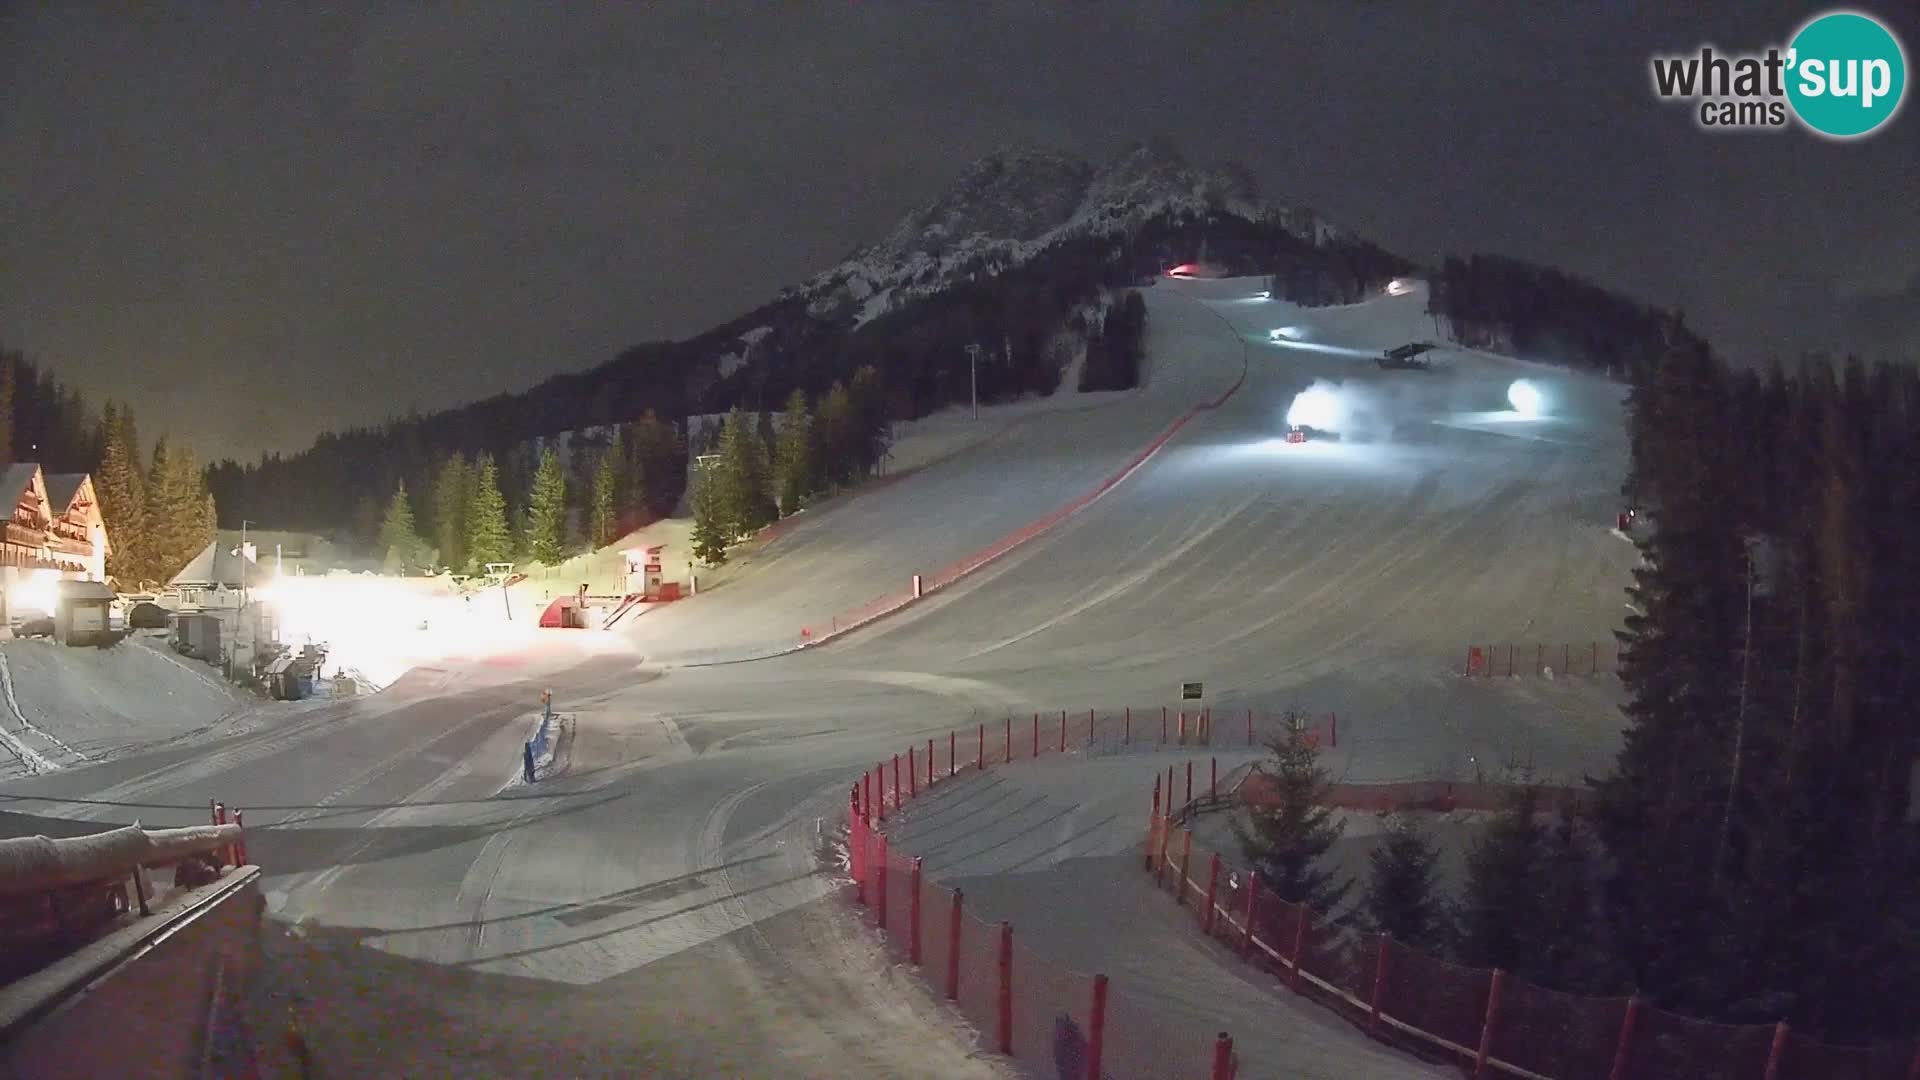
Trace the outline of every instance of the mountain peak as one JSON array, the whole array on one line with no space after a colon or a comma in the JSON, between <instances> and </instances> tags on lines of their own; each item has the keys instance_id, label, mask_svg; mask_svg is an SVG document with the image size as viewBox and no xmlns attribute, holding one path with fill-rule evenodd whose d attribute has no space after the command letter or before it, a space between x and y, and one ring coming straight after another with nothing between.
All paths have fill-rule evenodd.
<instances>
[{"instance_id":1,"label":"mountain peak","mask_svg":"<svg viewBox=\"0 0 1920 1080\"><path fill-rule=\"evenodd\" d=\"M821 313L849 301L864 302L863 321L888 308L894 295L932 292L966 274L1017 264L1067 237L1128 233L1154 217L1225 215L1276 224L1317 244L1341 232L1310 211L1266 203L1245 167L1234 165L1203 169L1191 166L1168 139L1134 142L1101 167L1057 150L1020 145L1004 145L973 162L943 194L906 215L880 242L857 251L845 262L805 286Z\"/></svg>"}]
</instances>

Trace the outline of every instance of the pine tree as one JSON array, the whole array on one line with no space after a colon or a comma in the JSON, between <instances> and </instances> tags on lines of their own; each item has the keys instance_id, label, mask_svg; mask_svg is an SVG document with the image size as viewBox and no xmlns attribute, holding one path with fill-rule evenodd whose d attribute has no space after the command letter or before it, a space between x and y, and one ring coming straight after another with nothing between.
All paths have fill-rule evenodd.
<instances>
[{"instance_id":1,"label":"pine tree","mask_svg":"<svg viewBox=\"0 0 1920 1080\"><path fill-rule=\"evenodd\" d=\"M482 572L488 563L504 563L512 560L512 539L509 528L506 504L499 485L496 466L491 455L482 453L474 469L473 489L467 523L468 530L465 547L473 572Z\"/></svg>"},{"instance_id":2,"label":"pine tree","mask_svg":"<svg viewBox=\"0 0 1920 1080\"><path fill-rule=\"evenodd\" d=\"M1467 881L1457 917L1460 936L1459 953L1465 964L1528 973L1535 972L1543 912L1536 875L1541 834L1537 821L1538 790L1530 786L1517 790L1506 808L1493 818L1467 854Z\"/></svg>"},{"instance_id":3,"label":"pine tree","mask_svg":"<svg viewBox=\"0 0 1920 1080\"><path fill-rule=\"evenodd\" d=\"M703 468L697 479L693 498L694 522L691 539L694 556L709 566L723 565L727 559L727 547L731 537L726 518L725 500L715 467Z\"/></svg>"},{"instance_id":4,"label":"pine tree","mask_svg":"<svg viewBox=\"0 0 1920 1080\"><path fill-rule=\"evenodd\" d=\"M412 506L403 480L398 485L387 507L380 533L380 546L384 554L384 567L387 574L405 574L418 568L424 544L418 533Z\"/></svg>"},{"instance_id":5,"label":"pine tree","mask_svg":"<svg viewBox=\"0 0 1920 1080\"><path fill-rule=\"evenodd\" d=\"M433 492L433 510L434 532L441 564L453 568L464 568L467 564L468 515L472 497L473 481L466 459L460 453L454 453L443 462L436 476Z\"/></svg>"},{"instance_id":6,"label":"pine tree","mask_svg":"<svg viewBox=\"0 0 1920 1080\"><path fill-rule=\"evenodd\" d=\"M108 574L128 586L139 584L146 544L144 514L139 495L144 486L137 483L139 467L137 448L129 442L129 432L132 422L130 413L122 413L110 402L104 417L103 453L96 471L95 486L112 551L108 560Z\"/></svg>"},{"instance_id":7,"label":"pine tree","mask_svg":"<svg viewBox=\"0 0 1920 1080\"><path fill-rule=\"evenodd\" d=\"M686 452L673 426L657 418L650 410L634 426L631 448L632 466L630 470L631 493L627 501L629 505L646 508L658 513L670 513L682 494L686 479Z\"/></svg>"},{"instance_id":8,"label":"pine tree","mask_svg":"<svg viewBox=\"0 0 1920 1080\"><path fill-rule=\"evenodd\" d=\"M147 517L147 573L153 581L165 583L198 552L187 550L196 531L194 525L199 512L194 492L182 483L186 453L184 449L176 450L164 436L156 444L145 485Z\"/></svg>"},{"instance_id":9,"label":"pine tree","mask_svg":"<svg viewBox=\"0 0 1920 1080\"><path fill-rule=\"evenodd\" d=\"M10 463L14 462L16 395L16 369L18 365L17 357L0 354L0 463Z\"/></svg>"},{"instance_id":10,"label":"pine tree","mask_svg":"<svg viewBox=\"0 0 1920 1080\"><path fill-rule=\"evenodd\" d=\"M1352 882L1335 882L1331 872L1321 868L1318 862L1344 834L1344 823L1336 819L1328 800L1330 776L1320 765L1318 749L1305 733L1301 715L1288 712L1287 734L1268 743L1269 756L1260 768L1270 788L1270 801L1247 809L1244 820L1235 817L1231 824L1244 853L1267 889L1287 902L1307 904L1324 911L1338 904Z\"/></svg>"},{"instance_id":11,"label":"pine tree","mask_svg":"<svg viewBox=\"0 0 1920 1080\"><path fill-rule=\"evenodd\" d=\"M836 381L819 405L815 433L816 489L832 489L851 483L858 474L856 447L858 442L852 400L845 385Z\"/></svg>"},{"instance_id":12,"label":"pine tree","mask_svg":"<svg viewBox=\"0 0 1920 1080\"><path fill-rule=\"evenodd\" d=\"M617 434L613 445L602 451L592 478L590 524L591 543L596 548L605 546L617 538L617 492L619 484L618 466L620 450Z\"/></svg>"},{"instance_id":13,"label":"pine tree","mask_svg":"<svg viewBox=\"0 0 1920 1080\"><path fill-rule=\"evenodd\" d=\"M1367 920L1374 929L1410 947L1432 950L1447 934L1444 906L1435 893L1438 850L1412 817L1403 814L1390 817L1382 844L1370 854L1370 872L1364 903Z\"/></svg>"},{"instance_id":14,"label":"pine tree","mask_svg":"<svg viewBox=\"0 0 1920 1080\"><path fill-rule=\"evenodd\" d=\"M716 474L721 524L733 536L740 536L761 528L777 518L777 510L769 493L768 470L761 444L754 430L750 416L741 408L737 407L729 414L722 432Z\"/></svg>"},{"instance_id":15,"label":"pine tree","mask_svg":"<svg viewBox=\"0 0 1920 1080\"><path fill-rule=\"evenodd\" d=\"M529 494L526 539L527 550L532 560L551 566L558 564L566 554L566 485L557 450L550 446L543 453Z\"/></svg>"},{"instance_id":16,"label":"pine tree","mask_svg":"<svg viewBox=\"0 0 1920 1080\"><path fill-rule=\"evenodd\" d=\"M809 493L814 472L812 423L804 390L795 389L788 398L782 426L777 438L775 474L779 497L779 512L781 516L791 515L799 510L804 499Z\"/></svg>"}]
</instances>

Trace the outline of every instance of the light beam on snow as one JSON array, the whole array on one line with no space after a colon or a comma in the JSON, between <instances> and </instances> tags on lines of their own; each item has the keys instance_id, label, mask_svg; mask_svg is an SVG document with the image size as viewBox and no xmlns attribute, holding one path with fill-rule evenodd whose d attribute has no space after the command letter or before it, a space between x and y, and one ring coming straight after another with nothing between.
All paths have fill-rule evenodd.
<instances>
[{"instance_id":1,"label":"light beam on snow","mask_svg":"<svg viewBox=\"0 0 1920 1080\"><path fill-rule=\"evenodd\" d=\"M1303 426L1328 431L1340 431L1345 413L1343 403L1334 391L1324 386L1316 385L1298 393L1288 410L1285 422L1290 426Z\"/></svg>"}]
</instances>

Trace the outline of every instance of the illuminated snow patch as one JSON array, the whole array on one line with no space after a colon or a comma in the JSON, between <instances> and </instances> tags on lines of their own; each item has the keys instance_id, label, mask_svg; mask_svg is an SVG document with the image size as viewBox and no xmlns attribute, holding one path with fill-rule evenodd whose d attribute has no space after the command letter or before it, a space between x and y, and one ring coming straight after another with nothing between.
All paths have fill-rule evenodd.
<instances>
[{"instance_id":1,"label":"illuminated snow patch","mask_svg":"<svg viewBox=\"0 0 1920 1080\"><path fill-rule=\"evenodd\" d=\"M1537 417L1543 409L1543 396L1537 386L1529 380L1524 378L1515 380L1508 389L1508 399L1515 412L1525 418Z\"/></svg>"}]
</instances>

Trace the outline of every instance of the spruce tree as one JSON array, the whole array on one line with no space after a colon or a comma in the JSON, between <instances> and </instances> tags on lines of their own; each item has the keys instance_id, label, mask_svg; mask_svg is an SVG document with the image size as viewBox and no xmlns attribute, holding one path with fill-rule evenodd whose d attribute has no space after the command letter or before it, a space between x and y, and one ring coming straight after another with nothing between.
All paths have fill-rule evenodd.
<instances>
[{"instance_id":1,"label":"spruce tree","mask_svg":"<svg viewBox=\"0 0 1920 1080\"><path fill-rule=\"evenodd\" d=\"M528 498L526 545L530 558L551 567L560 562L566 555L566 489L564 475L556 449L550 446L543 452Z\"/></svg>"},{"instance_id":2,"label":"spruce tree","mask_svg":"<svg viewBox=\"0 0 1920 1080\"><path fill-rule=\"evenodd\" d=\"M1306 903L1324 912L1339 903L1352 883L1334 881L1334 876L1318 864L1344 833L1344 823L1337 819L1329 801L1330 776L1319 762L1319 752L1304 731L1303 718L1290 710L1286 734L1268 743L1269 757L1259 766L1269 789L1269 800L1246 809L1244 816L1232 819L1232 828L1253 869L1268 890L1289 903Z\"/></svg>"},{"instance_id":3,"label":"spruce tree","mask_svg":"<svg viewBox=\"0 0 1920 1080\"><path fill-rule=\"evenodd\" d=\"M504 563L512 560L513 543L509 528L506 504L499 485L496 465L491 455L482 453L473 472L475 476L469 513L467 539L465 547L473 572L483 572L488 563Z\"/></svg>"},{"instance_id":4,"label":"spruce tree","mask_svg":"<svg viewBox=\"0 0 1920 1080\"><path fill-rule=\"evenodd\" d=\"M842 383L836 381L819 404L815 433L817 489L833 489L851 483L858 473L857 456L857 437L853 405L849 392Z\"/></svg>"},{"instance_id":5,"label":"spruce tree","mask_svg":"<svg viewBox=\"0 0 1920 1080\"><path fill-rule=\"evenodd\" d=\"M0 354L0 463L10 463L14 461L16 399L16 370L19 361L16 356Z\"/></svg>"},{"instance_id":6,"label":"spruce tree","mask_svg":"<svg viewBox=\"0 0 1920 1080\"><path fill-rule=\"evenodd\" d=\"M1457 915L1460 958L1467 964L1526 973L1535 972L1543 914L1536 872L1541 833L1537 822L1538 790L1530 786L1515 791L1506 807L1490 821L1467 855L1465 889Z\"/></svg>"},{"instance_id":7,"label":"spruce tree","mask_svg":"<svg viewBox=\"0 0 1920 1080\"><path fill-rule=\"evenodd\" d=\"M1370 872L1363 904L1368 925L1409 947L1431 950L1446 937L1445 907L1435 893L1438 853L1436 847L1411 816L1399 813L1389 818L1383 843L1370 854Z\"/></svg>"},{"instance_id":8,"label":"spruce tree","mask_svg":"<svg viewBox=\"0 0 1920 1080\"><path fill-rule=\"evenodd\" d=\"M782 517L798 511L810 490L814 469L812 458L813 442L812 423L805 392L796 388L788 398L782 427L777 438L775 474L779 497L779 512Z\"/></svg>"},{"instance_id":9,"label":"spruce tree","mask_svg":"<svg viewBox=\"0 0 1920 1080\"><path fill-rule=\"evenodd\" d=\"M433 493L433 514L434 534L441 564L456 569L467 566L468 515L472 497L473 481L466 459L460 453L453 453L443 462L436 476Z\"/></svg>"},{"instance_id":10,"label":"spruce tree","mask_svg":"<svg viewBox=\"0 0 1920 1080\"><path fill-rule=\"evenodd\" d=\"M139 584L145 542L143 508L137 500L142 487L135 483L138 471L137 450L129 443L127 435L132 416L122 413L111 402L107 407L103 424L105 429L103 454L96 470L95 486L111 549L107 568L109 575L129 586Z\"/></svg>"},{"instance_id":11,"label":"spruce tree","mask_svg":"<svg viewBox=\"0 0 1920 1080\"><path fill-rule=\"evenodd\" d=\"M730 528L726 520L725 497L717 480L718 469L709 467L701 470L696 480L693 502L694 521L691 539L694 556L710 566L719 566L727 561L727 547L731 538Z\"/></svg>"},{"instance_id":12,"label":"spruce tree","mask_svg":"<svg viewBox=\"0 0 1920 1080\"><path fill-rule=\"evenodd\" d=\"M722 431L716 477L722 526L734 537L752 532L776 519L777 511L769 491L768 470L761 443L754 429L751 417L743 408L736 407L728 416Z\"/></svg>"},{"instance_id":13,"label":"spruce tree","mask_svg":"<svg viewBox=\"0 0 1920 1080\"><path fill-rule=\"evenodd\" d=\"M617 520L618 456L620 452L617 434L614 444L601 452L592 479L589 531L592 545L597 548L610 544L617 536Z\"/></svg>"},{"instance_id":14,"label":"spruce tree","mask_svg":"<svg viewBox=\"0 0 1920 1080\"><path fill-rule=\"evenodd\" d=\"M383 552L385 572L389 574L406 574L418 568L423 542L419 537L411 504L404 481L400 481L388 504L380 531L379 546Z\"/></svg>"}]
</instances>

